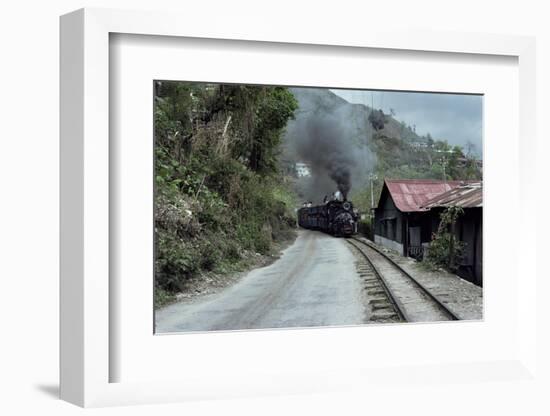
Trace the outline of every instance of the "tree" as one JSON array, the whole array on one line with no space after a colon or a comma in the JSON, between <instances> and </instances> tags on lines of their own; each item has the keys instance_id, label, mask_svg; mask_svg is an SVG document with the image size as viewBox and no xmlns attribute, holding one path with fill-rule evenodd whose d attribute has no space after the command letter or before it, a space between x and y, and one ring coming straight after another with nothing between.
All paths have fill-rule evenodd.
<instances>
[{"instance_id":1,"label":"tree","mask_svg":"<svg viewBox=\"0 0 550 416\"><path fill-rule=\"evenodd\" d=\"M475 158L476 146L472 141L468 140L465 145L466 155L469 158Z\"/></svg>"},{"instance_id":2,"label":"tree","mask_svg":"<svg viewBox=\"0 0 550 416\"><path fill-rule=\"evenodd\" d=\"M276 172L276 158L281 138L282 132L289 119L293 118L293 114L298 106L294 97L286 88L280 87L273 87L268 90L262 98L258 106L256 123L251 144L249 151L249 167L254 171L265 173L263 174Z\"/></svg>"},{"instance_id":3,"label":"tree","mask_svg":"<svg viewBox=\"0 0 550 416\"><path fill-rule=\"evenodd\" d=\"M368 117L368 120L375 131L379 131L383 129L387 120L382 110L372 110Z\"/></svg>"},{"instance_id":4,"label":"tree","mask_svg":"<svg viewBox=\"0 0 550 416\"><path fill-rule=\"evenodd\" d=\"M428 148L432 148L434 145L434 141L430 133L429 132L426 136L426 140L427 146Z\"/></svg>"}]
</instances>

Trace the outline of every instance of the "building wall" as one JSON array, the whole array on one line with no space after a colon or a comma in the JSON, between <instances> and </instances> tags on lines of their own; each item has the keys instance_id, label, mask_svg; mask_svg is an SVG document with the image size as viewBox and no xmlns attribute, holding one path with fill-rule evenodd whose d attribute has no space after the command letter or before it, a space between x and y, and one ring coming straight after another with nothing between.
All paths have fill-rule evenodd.
<instances>
[{"instance_id":1,"label":"building wall","mask_svg":"<svg viewBox=\"0 0 550 416\"><path fill-rule=\"evenodd\" d=\"M375 225L374 229L375 237L375 242L396 251L397 251L404 255L404 248L403 246L405 234L404 225L405 223L403 215L396 207L387 189L384 189L380 199L379 206L375 211Z\"/></svg>"},{"instance_id":2,"label":"building wall","mask_svg":"<svg viewBox=\"0 0 550 416\"><path fill-rule=\"evenodd\" d=\"M403 255L403 244L397 242L381 236L379 235L375 235L375 243L383 246L390 249L398 252Z\"/></svg>"},{"instance_id":3,"label":"building wall","mask_svg":"<svg viewBox=\"0 0 550 416\"><path fill-rule=\"evenodd\" d=\"M455 231L457 238L465 244L464 249L464 254L458 274L470 281L481 286L482 284L482 208L465 208L463 214L457 222Z\"/></svg>"},{"instance_id":4,"label":"building wall","mask_svg":"<svg viewBox=\"0 0 550 416\"><path fill-rule=\"evenodd\" d=\"M482 268L483 260L483 248L482 250L483 244L482 240L483 238L483 216L484 215L480 214L479 219L479 226L477 230L478 235L476 241L475 249L476 255L476 259L474 265L475 276L480 286L483 286L483 272Z\"/></svg>"},{"instance_id":5,"label":"building wall","mask_svg":"<svg viewBox=\"0 0 550 416\"><path fill-rule=\"evenodd\" d=\"M461 277L478 285L482 286L482 208L464 208L464 214L459 217L455 226L454 232L457 239L464 243L464 255L457 273ZM443 210L442 208L435 208L425 214L429 217L429 221L422 221L423 226L427 229L429 228L431 233L437 232L440 221L440 215ZM425 248L424 255L426 255L429 248L429 240L425 241L423 237L422 243Z\"/></svg>"}]
</instances>

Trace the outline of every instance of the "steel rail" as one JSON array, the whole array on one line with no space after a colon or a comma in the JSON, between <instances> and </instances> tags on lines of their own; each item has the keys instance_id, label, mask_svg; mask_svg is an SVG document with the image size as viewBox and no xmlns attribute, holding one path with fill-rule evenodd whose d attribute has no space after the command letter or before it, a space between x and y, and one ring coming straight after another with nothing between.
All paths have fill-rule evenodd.
<instances>
[{"instance_id":1,"label":"steel rail","mask_svg":"<svg viewBox=\"0 0 550 416\"><path fill-rule=\"evenodd\" d=\"M401 302L394 295L385 279L377 268L368 256L359 246L353 243L348 239L347 242L358 250L358 251L366 260L371 267L378 278L387 297L389 301L392 305L401 321L410 322L410 319L407 314Z\"/></svg>"},{"instance_id":2,"label":"steel rail","mask_svg":"<svg viewBox=\"0 0 550 416\"><path fill-rule=\"evenodd\" d=\"M451 310L434 294L428 289L409 273L405 270L396 262L382 251L376 247L366 242L355 237L350 238L354 240L375 251L379 254L391 264L400 272L411 280L418 287L452 319L450 320L462 320L456 313Z\"/></svg>"}]
</instances>

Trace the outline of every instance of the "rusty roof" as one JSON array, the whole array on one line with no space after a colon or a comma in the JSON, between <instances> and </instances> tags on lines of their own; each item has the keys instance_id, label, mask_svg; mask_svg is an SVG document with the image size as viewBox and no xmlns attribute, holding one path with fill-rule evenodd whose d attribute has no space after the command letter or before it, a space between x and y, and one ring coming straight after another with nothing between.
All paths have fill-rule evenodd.
<instances>
[{"instance_id":1,"label":"rusty roof","mask_svg":"<svg viewBox=\"0 0 550 416\"><path fill-rule=\"evenodd\" d=\"M482 182L469 182L435 197L425 203L422 207L424 209L429 209L437 207L441 207L458 206L464 208L471 208L482 207L483 191Z\"/></svg>"},{"instance_id":2,"label":"rusty roof","mask_svg":"<svg viewBox=\"0 0 550 416\"><path fill-rule=\"evenodd\" d=\"M427 203L436 197L450 191L464 183L463 181L448 181L425 179L409 179L401 180L385 179L385 185L388 189L393 200L397 208L402 212L411 212L426 211L430 208L423 208Z\"/></svg>"}]
</instances>

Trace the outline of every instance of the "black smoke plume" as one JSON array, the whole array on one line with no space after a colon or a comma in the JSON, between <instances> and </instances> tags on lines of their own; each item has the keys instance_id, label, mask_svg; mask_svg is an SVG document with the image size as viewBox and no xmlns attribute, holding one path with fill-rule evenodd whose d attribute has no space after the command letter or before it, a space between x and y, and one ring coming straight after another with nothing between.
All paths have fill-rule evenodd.
<instances>
[{"instance_id":1,"label":"black smoke plume","mask_svg":"<svg viewBox=\"0 0 550 416\"><path fill-rule=\"evenodd\" d=\"M313 174L317 174L325 172L334 182L337 188L343 195L346 199L351 187L351 172L355 164L355 159L353 156L353 150L346 136L346 129L342 128L340 119L332 115L325 113L321 115L312 115L305 120L301 130L301 136L296 144L296 151L305 162L309 164Z\"/></svg>"},{"instance_id":2,"label":"black smoke plume","mask_svg":"<svg viewBox=\"0 0 550 416\"><path fill-rule=\"evenodd\" d=\"M299 107L295 115L295 119L287 125L285 156L290 161L308 163L312 176L299 178L296 185L298 194L309 201L321 202L326 194L328 196L338 189L347 199L354 184L359 187L366 182L369 170L374 163L374 158L367 145L374 130L367 119L368 109L362 105L350 104L329 90L320 88L291 88L292 92L298 101Z\"/></svg>"}]
</instances>

